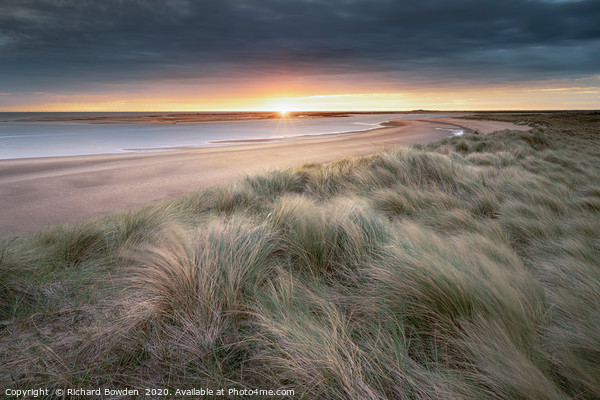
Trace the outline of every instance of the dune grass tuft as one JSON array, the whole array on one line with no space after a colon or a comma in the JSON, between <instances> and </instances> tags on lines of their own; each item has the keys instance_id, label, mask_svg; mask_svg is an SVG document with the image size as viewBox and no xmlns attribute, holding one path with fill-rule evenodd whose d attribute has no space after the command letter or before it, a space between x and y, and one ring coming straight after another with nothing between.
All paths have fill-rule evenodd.
<instances>
[{"instance_id":1,"label":"dune grass tuft","mask_svg":"<svg viewBox=\"0 0 600 400\"><path fill-rule=\"evenodd\" d=\"M478 115L473 118L497 118L531 126L531 131L503 131L487 135L469 134L432 143L384 151L369 156L266 172L182 197L178 200L99 218L81 224L56 227L25 237L0 237L0 383L10 388L167 388L174 397L175 388L293 389L289 398L350 399L594 399L600 392L600 143L597 113L561 113L542 115Z\"/></svg>"}]
</instances>

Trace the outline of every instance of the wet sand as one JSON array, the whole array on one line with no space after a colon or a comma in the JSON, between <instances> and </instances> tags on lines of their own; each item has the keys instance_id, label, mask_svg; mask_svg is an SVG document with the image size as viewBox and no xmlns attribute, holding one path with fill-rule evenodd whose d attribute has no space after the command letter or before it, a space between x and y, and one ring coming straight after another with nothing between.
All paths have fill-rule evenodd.
<instances>
[{"instance_id":1,"label":"wet sand","mask_svg":"<svg viewBox=\"0 0 600 400\"><path fill-rule=\"evenodd\" d=\"M530 129L504 122L463 120L451 118L434 118L430 119L393 121L381 128L350 135L273 143L250 143L227 147L180 148L169 151L138 153L0 160L0 235L29 233L51 225L81 221L89 218L174 198L199 189L233 180L249 173L255 173L278 167L289 167L309 162L329 162L341 157L365 155L390 147L430 142L449 136L449 132L439 128L465 128L467 132L477 130L482 133L505 129Z\"/></svg>"}]
</instances>

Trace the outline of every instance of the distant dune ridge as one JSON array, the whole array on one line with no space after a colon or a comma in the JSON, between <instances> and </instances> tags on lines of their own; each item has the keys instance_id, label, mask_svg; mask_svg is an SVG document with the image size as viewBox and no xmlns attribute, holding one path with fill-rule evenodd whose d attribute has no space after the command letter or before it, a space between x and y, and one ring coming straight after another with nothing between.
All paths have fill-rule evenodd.
<instances>
[{"instance_id":1,"label":"distant dune ridge","mask_svg":"<svg viewBox=\"0 0 600 400\"><path fill-rule=\"evenodd\" d=\"M255 173L158 204L43 230L28 236L5 236L0 239L0 380L2 387L26 389L105 388L163 388L173 397L177 388L286 390L282 398L344 399L544 399L595 398L600 391L600 312L600 150L599 113L561 113L549 115L496 115L491 117L528 128L481 134L491 116L471 116L466 134L403 147L392 147L398 127L385 128L362 135L253 149L246 151L312 151L320 144L347 150L373 142L390 148L361 156L335 159L339 153L320 153L326 163L313 162ZM417 136L443 135L433 122L402 122L402 127L422 127ZM193 151L174 155L172 160L187 161L205 154ZM128 160L132 163L167 161L157 155ZM113 159L100 158L89 165L96 174L101 161L110 165ZM81 159L81 182L71 182L85 188L85 161ZM196 173L208 172L190 163ZM45 165L32 163L31 170Z\"/></svg>"}]
</instances>

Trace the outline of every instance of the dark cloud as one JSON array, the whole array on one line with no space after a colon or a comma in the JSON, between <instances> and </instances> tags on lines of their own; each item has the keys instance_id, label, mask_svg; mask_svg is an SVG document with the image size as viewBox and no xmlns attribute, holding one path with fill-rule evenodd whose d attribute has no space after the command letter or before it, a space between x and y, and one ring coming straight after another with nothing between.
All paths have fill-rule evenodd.
<instances>
[{"instance_id":1,"label":"dark cloud","mask_svg":"<svg viewBox=\"0 0 600 400\"><path fill-rule=\"evenodd\" d=\"M0 91L54 90L92 82L101 83L144 82L167 76L214 79L219 78L237 79L260 74L338 75L375 73L386 79L444 81L509 81L593 75L600 72L600 2L596 0L562 1L507 0L501 1L461 0L423 0L417 1L381 0L104 0L0 0Z\"/></svg>"}]
</instances>

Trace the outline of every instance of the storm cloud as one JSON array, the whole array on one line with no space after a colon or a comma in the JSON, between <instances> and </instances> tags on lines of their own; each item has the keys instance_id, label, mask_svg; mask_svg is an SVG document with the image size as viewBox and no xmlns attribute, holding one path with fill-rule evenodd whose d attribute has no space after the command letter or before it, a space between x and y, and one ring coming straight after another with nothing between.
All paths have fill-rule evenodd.
<instances>
[{"instance_id":1,"label":"storm cloud","mask_svg":"<svg viewBox=\"0 0 600 400\"><path fill-rule=\"evenodd\" d=\"M600 0L563 1L510 0L498 1L464 0L423 0L419 1L383 0L110 0L96 1L74 0L0 0L0 93L54 90L82 85L143 82L175 76L181 79L241 79L284 72L289 74L332 77L353 74L373 75L385 80L408 82L508 82L592 76L600 73Z\"/></svg>"}]
</instances>

